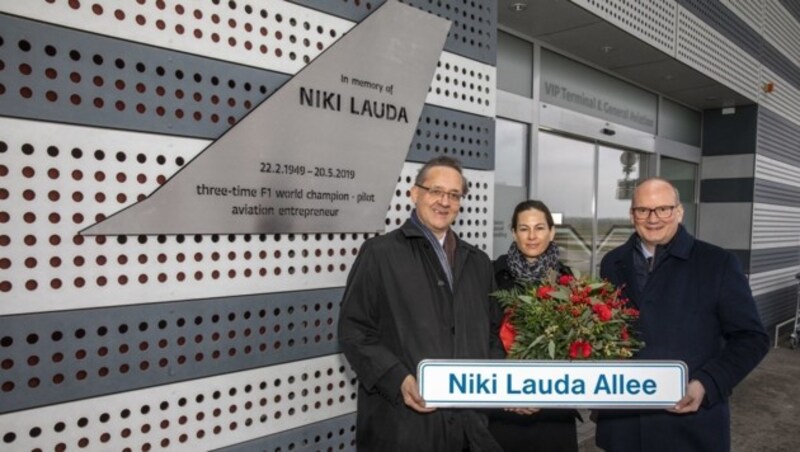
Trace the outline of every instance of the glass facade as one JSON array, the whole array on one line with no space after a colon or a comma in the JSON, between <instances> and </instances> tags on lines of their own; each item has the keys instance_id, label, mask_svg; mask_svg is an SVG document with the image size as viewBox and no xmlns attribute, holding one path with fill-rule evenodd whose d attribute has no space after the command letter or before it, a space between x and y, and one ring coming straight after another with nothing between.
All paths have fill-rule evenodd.
<instances>
[{"instance_id":1,"label":"glass facade","mask_svg":"<svg viewBox=\"0 0 800 452\"><path fill-rule=\"evenodd\" d=\"M588 66L509 35L501 35L498 40L498 89L532 99L509 96L501 99L511 104L506 110L499 103L497 116L508 116L517 120L498 118L496 122L496 145L494 235L494 256L505 254L511 241L510 217L517 202L526 199L529 193L549 206L557 222L556 243L560 246L562 261L580 273L598 275L600 262L605 254L625 242L634 230L630 220L629 212L633 191L639 180L658 173L678 186L685 210L684 225L694 234L697 214L696 193L698 165L687 161L694 158L692 149L699 145L701 117L699 113ZM650 119L659 127L638 126L623 118ZM527 92L528 85L538 77L541 87L537 96ZM540 112L532 118L522 119L514 115L527 109ZM534 67L529 57L538 53L541 65ZM701 149L696 148L698 162Z\"/></svg>"},{"instance_id":2,"label":"glass facade","mask_svg":"<svg viewBox=\"0 0 800 452\"><path fill-rule=\"evenodd\" d=\"M527 198L528 186L527 177L530 125L497 117L495 127L495 174L494 207L493 248L495 258L505 253L512 242L510 227L510 221L515 205Z\"/></svg>"},{"instance_id":3,"label":"glass facade","mask_svg":"<svg viewBox=\"0 0 800 452\"><path fill-rule=\"evenodd\" d=\"M671 182L679 191L682 204L684 208L684 214L683 223L689 232L694 234L696 232L697 212L696 192L697 182L698 165L672 158L666 157L661 157L660 164L660 175Z\"/></svg>"},{"instance_id":4,"label":"glass facade","mask_svg":"<svg viewBox=\"0 0 800 452\"><path fill-rule=\"evenodd\" d=\"M558 135L539 131L539 152L536 173L532 179L538 198L547 204L553 214L562 214L562 224L557 227L556 242L561 247L561 257L565 264L584 273L589 273L592 264L594 201L594 144Z\"/></svg>"},{"instance_id":5,"label":"glass facade","mask_svg":"<svg viewBox=\"0 0 800 452\"><path fill-rule=\"evenodd\" d=\"M647 155L541 131L539 137L539 155L537 173L533 181L536 185L538 197L548 205L553 213L562 215L562 224L557 228L556 241L561 248L562 260L568 265L584 274L595 273L600 261L605 253L624 242L633 230L628 215L633 188L643 174L641 169L646 161Z\"/></svg>"}]
</instances>

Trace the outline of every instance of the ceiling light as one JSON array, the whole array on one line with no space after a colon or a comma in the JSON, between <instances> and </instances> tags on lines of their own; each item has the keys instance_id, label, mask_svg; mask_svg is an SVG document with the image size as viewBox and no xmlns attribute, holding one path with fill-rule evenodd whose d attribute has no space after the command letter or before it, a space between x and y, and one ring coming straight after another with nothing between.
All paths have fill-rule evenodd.
<instances>
[{"instance_id":1,"label":"ceiling light","mask_svg":"<svg viewBox=\"0 0 800 452\"><path fill-rule=\"evenodd\" d=\"M609 53L614 50L613 46L607 45L601 47L601 51L606 54Z\"/></svg>"},{"instance_id":2,"label":"ceiling light","mask_svg":"<svg viewBox=\"0 0 800 452\"><path fill-rule=\"evenodd\" d=\"M524 2L514 2L509 5L509 9L515 12L521 12L527 9L528 5Z\"/></svg>"}]
</instances>

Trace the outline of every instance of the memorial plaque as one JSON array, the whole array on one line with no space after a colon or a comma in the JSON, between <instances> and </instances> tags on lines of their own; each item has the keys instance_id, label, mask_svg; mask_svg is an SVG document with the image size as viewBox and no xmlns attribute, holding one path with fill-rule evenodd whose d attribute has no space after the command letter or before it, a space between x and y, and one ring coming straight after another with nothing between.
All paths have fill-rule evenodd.
<instances>
[{"instance_id":1,"label":"memorial plaque","mask_svg":"<svg viewBox=\"0 0 800 452\"><path fill-rule=\"evenodd\" d=\"M391 0L351 30L208 147L147 198L82 231L85 235L253 233L376 232L385 230L384 220L450 26L448 21Z\"/></svg>"}]
</instances>

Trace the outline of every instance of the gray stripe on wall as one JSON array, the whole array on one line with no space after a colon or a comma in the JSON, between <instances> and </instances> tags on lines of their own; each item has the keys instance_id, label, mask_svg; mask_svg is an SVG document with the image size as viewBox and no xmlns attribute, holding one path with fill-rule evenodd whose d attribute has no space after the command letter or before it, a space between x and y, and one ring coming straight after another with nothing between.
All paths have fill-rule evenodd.
<instances>
[{"instance_id":1,"label":"gray stripe on wall","mask_svg":"<svg viewBox=\"0 0 800 452\"><path fill-rule=\"evenodd\" d=\"M719 203L700 203L699 207L698 238L729 250L748 250L751 245L751 228L753 207L752 203L741 203L721 202ZM747 266L742 267L746 270Z\"/></svg>"},{"instance_id":2,"label":"gray stripe on wall","mask_svg":"<svg viewBox=\"0 0 800 452\"><path fill-rule=\"evenodd\" d=\"M727 8L718 0L714 1L704 0L677 0L677 3L684 7L745 51L754 58L800 90L800 68L778 50L732 11Z\"/></svg>"},{"instance_id":3,"label":"gray stripe on wall","mask_svg":"<svg viewBox=\"0 0 800 452\"><path fill-rule=\"evenodd\" d=\"M0 413L8 412L119 392L256 368L331 354L339 352L336 326L343 289L338 288L233 297L6 316L0 317L0 343L4 366L0 373L3 391L0 395Z\"/></svg>"},{"instance_id":4,"label":"gray stripe on wall","mask_svg":"<svg viewBox=\"0 0 800 452\"><path fill-rule=\"evenodd\" d=\"M758 273L781 269L800 265L800 247L787 247L785 248L757 249L752 251L751 268L751 273Z\"/></svg>"},{"instance_id":5,"label":"gray stripe on wall","mask_svg":"<svg viewBox=\"0 0 800 452\"><path fill-rule=\"evenodd\" d=\"M430 105L425 105L420 117L417 128L406 160L418 162L426 162L431 158L443 155L458 158L464 167L482 170L494 170L495 119Z\"/></svg>"},{"instance_id":6,"label":"gray stripe on wall","mask_svg":"<svg viewBox=\"0 0 800 452\"><path fill-rule=\"evenodd\" d=\"M215 450L219 452L284 451L304 451L309 450L322 451L345 450L355 450L355 434L356 414L353 413L302 426L292 430L266 436L242 443Z\"/></svg>"},{"instance_id":7,"label":"gray stripe on wall","mask_svg":"<svg viewBox=\"0 0 800 452\"><path fill-rule=\"evenodd\" d=\"M758 154L791 165L800 167L800 152L798 152L798 143L800 143L800 127L767 108L763 107L759 109L758 120Z\"/></svg>"},{"instance_id":8,"label":"gray stripe on wall","mask_svg":"<svg viewBox=\"0 0 800 452\"><path fill-rule=\"evenodd\" d=\"M736 155L708 156L702 157L701 164L701 180L712 179L741 178L754 177L755 154L738 154Z\"/></svg>"},{"instance_id":9,"label":"gray stripe on wall","mask_svg":"<svg viewBox=\"0 0 800 452\"><path fill-rule=\"evenodd\" d=\"M0 46L0 58L8 69L0 72L0 84L6 88L0 106L0 115L66 123L211 139L215 139L267 98L288 79L289 75L191 55L0 14L0 37L6 44ZM56 75L53 79L47 77L44 67L52 68ZM28 75L14 68L33 67ZM53 49L51 57L40 50L49 47Z\"/></svg>"},{"instance_id":10,"label":"gray stripe on wall","mask_svg":"<svg viewBox=\"0 0 800 452\"><path fill-rule=\"evenodd\" d=\"M756 296L755 299L762 322L767 329L771 330L776 324L786 320L795 316L797 293L797 286L792 286Z\"/></svg>"},{"instance_id":11,"label":"gray stripe on wall","mask_svg":"<svg viewBox=\"0 0 800 452\"><path fill-rule=\"evenodd\" d=\"M800 22L800 2L797 2L797 0L778 0L784 8L791 13L795 21Z\"/></svg>"},{"instance_id":12,"label":"gray stripe on wall","mask_svg":"<svg viewBox=\"0 0 800 452\"><path fill-rule=\"evenodd\" d=\"M451 1L407 0L402 2L453 22L445 43L445 50L492 66L496 65L496 34L497 15L496 0L474 0L455 3ZM360 1L302 0L289 0L289 1L330 14L336 15L355 22L359 22L365 17L385 2L385 0Z\"/></svg>"},{"instance_id":13,"label":"gray stripe on wall","mask_svg":"<svg viewBox=\"0 0 800 452\"><path fill-rule=\"evenodd\" d=\"M763 179L756 179L754 190L754 202L794 207L800 207L800 187L791 186Z\"/></svg>"},{"instance_id":14,"label":"gray stripe on wall","mask_svg":"<svg viewBox=\"0 0 800 452\"><path fill-rule=\"evenodd\" d=\"M709 179L701 181L700 198L701 202L753 202L753 194L754 178L733 178L731 179Z\"/></svg>"},{"instance_id":15,"label":"gray stripe on wall","mask_svg":"<svg viewBox=\"0 0 800 452\"><path fill-rule=\"evenodd\" d=\"M7 44L0 46L0 58L10 69L26 64L36 67L46 64L63 76L51 80L40 70L24 76L17 70L0 70L0 85L7 89L0 97L0 115L75 124L208 139L216 139L289 79L289 75L203 58L53 26L0 14L0 36ZM494 119L425 104L408 155L408 160L424 162L438 154L458 157L466 168L488 170L494 169ZM57 50L55 56L33 56L19 47L22 40L36 50L52 44ZM47 91L56 92L60 100L55 102L36 101ZM112 80L124 80L127 87L144 86L142 93L137 89L117 90ZM28 100L19 91L27 87L35 94ZM68 77L70 73L82 74L81 82L75 83ZM96 75L105 81L99 87L90 80ZM67 97L74 94L81 100L76 106ZM162 117L156 111L162 104L166 112ZM157 95L157 87L164 87L165 96ZM203 101L196 102L191 92L196 92ZM96 107L95 99L102 99L103 108ZM113 104L118 101L125 106L121 111ZM193 118L195 110L201 113L200 121ZM185 116L181 119L174 117L179 109ZM179 91L186 93L180 98L172 96ZM225 99L236 99L232 108ZM214 97L224 100L216 104L211 101ZM137 110L139 104L145 106L143 113ZM116 64L125 64L125 70L118 69ZM218 115L218 122L213 122L213 115ZM134 68L141 64L142 72Z\"/></svg>"},{"instance_id":16,"label":"gray stripe on wall","mask_svg":"<svg viewBox=\"0 0 800 452\"><path fill-rule=\"evenodd\" d=\"M735 113L723 115L721 109L707 110L703 111L703 129L702 156L711 156L741 154L753 154L756 150L757 117L758 109L754 104L749 106L736 107Z\"/></svg>"}]
</instances>

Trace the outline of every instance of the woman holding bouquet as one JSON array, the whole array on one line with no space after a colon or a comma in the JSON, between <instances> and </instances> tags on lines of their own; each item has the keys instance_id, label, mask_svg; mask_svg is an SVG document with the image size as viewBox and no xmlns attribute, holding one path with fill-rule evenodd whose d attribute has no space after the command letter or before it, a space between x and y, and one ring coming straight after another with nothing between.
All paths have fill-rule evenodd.
<instances>
[{"instance_id":1,"label":"woman holding bouquet","mask_svg":"<svg viewBox=\"0 0 800 452\"><path fill-rule=\"evenodd\" d=\"M539 200L528 200L517 205L512 216L512 228L514 242L510 247L507 254L500 256L494 263L495 277L499 290L510 290L516 285L539 283L552 271L562 275L571 275L571 270L560 262L558 248L553 242L555 231L553 218L547 206ZM494 410L490 416L490 430L505 451L578 451L575 419L579 416L576 410L546 409L530 415L526 415L511 411ZM507 351L513 341L513 330L505 320L500 333Z\"/></svg>"}]
</instances>

